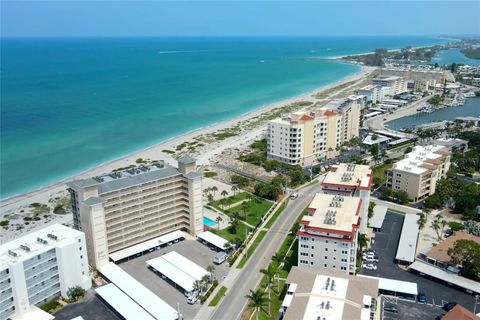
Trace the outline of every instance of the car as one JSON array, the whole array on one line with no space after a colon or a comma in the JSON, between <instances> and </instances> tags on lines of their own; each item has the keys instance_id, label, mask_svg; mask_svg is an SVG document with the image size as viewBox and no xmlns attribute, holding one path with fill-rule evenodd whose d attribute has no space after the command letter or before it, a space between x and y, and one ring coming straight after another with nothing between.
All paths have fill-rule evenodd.
<instances>
[{"instance_id":1,"label":"car","mask_svg":"<svg viewBox=\"0 0 480 320\"><path fill-rule=\"evenodd\" d=\"M456 302L449 302L445 304L444 304L442 308L443 310L448 312L449 311L454 308L457 304Z\"/></svg>"},{"instance_id":2,"label":"car","mask_svg":"<svg viewBox=\"0 0 480 320\"><path fill-rule=\"evenodd\" d=\"M378 263L379 262L378 258L371 257L367 257L363 260L367 262L374 262Z\"/></svg>"},{"instance_id":3,"label":"car","mask_svg":"<svg viewBox=\"0 0 480 320\"><path fill-rule=\"evenodd\" d=\"M187 299L187 303L190 304L195 304L198 300L198 296L197 294L194 294L190 295Z\"/></svg>"},{"instance_id":4,"label":"car","mask_svg":"<svg viewBox=\"0 0 480 320\"><path fill-rule=\"evenodd\" d=\"M424 293L420 293L417 298L418 300L418 302L422 303L426 303L427 299L425 294Z\"/></svg>"},{"instance_id":5,"label":"car","mask_svg":"<svg viewBox=\"0 0 480 320\"><path fill-rule=\"evenodd\" d=\"M364 268L370 270L377 270L377 266L373 264L362 264L362 268Z\"/></svg>"},{"instance_id":6,"label":"car","mask_svg":"<svg viewBox=\"0 0 480 320\"><path fill-rule=\"evenodd\" d=\"M397 307L389 305L390 306L385 306L384 309L385 312L396 313L398 313L398 311Z\"/></svg>"},{"instance_id":7,"label":"car","mask_svg":"<svg viewBox=\"0 0 480 320\"><path fill-rule=\"evenodd\" d=\"M297 193L293 193L290 195L290 199L293 200L297 199L298 198L298 194Z\"/></svg>"}]
</instances>

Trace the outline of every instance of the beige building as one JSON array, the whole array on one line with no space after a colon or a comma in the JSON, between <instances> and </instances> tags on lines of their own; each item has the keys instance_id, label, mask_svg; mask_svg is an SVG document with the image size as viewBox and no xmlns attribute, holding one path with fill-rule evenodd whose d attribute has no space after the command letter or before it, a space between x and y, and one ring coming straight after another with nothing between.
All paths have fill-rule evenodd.
<instances>
[{"instance_id":1,"label":"beige building","mask_svg":"<svg viewBox=\"0 0 480 320\"><path fill-rule=\"evenodd\" d=\"M317 193L312 201L307 208L308 214L303 217L300 222L300 229L297 233L298 243L298 266L320 269L338 270L343 273L351 274L355 274L356 261L359 231L362 222L360 218L362 203L361 197L353 196L348 196Z\"/></svg>"},{"instance_id":2,"label":"beige building","mask_svg":"<svg viewBox=\"0 0 480 320\"><path fill-rule=\"evenodd\" d=\"M414 90L419 91L426 91L430 89L430 88L434 88L436 84L445 82L445 71L436 69L432 70L428 69L421 69L407 68L403 67L401 68L390 68L382 69L382 75L387 76L394 76L403 77L407 81L413 82Z\"/></svg>"},{"instance_id":3,"label":"beige building","mask_svg":"<svg viewBox=\"0 0 480 320\"><path fill-rule=\"evenodd\" d=\"M196 171L196 164L195 159L188 157L178 159L178 169L168 165L160 163L139 166L88 179L74 181L67 184L71 195L74 221L75 228L84 232L87 244L89 263L93 266L97 267L109 262L109 254L176 230L182 230L194 235L203 231L202 198L202 174Z\"/></svg>"},{"instance_id":4,"label":"beige building","mask_svg":"<svg viewBox=\"0 0 480 320\"><path fill-rule=\"evenodd\" d=\"M384 94L389 95L394 95L402 93L406 91L407 91L407 84L404 78L403 77L395 76L391 76L381 75L371 80L373 85L384 87L388 87L390 89Z\"/></svg>"},{"instance_id":5,"label":"beige building","mask_svg":"<svg viewBox=\"0 0 480 320\"><path fill-rule=\"evenodd\" d=\"M359 135L360 111L360 104L355 100L346 99L341 101L333 103L329 106L337 108L333 111L332 108L321 108L313 112L300 112L294 113L289 116L269 121L267 130L268 134L267 141L267 157L271 160L275 160L294 165L300 165L304 166L316 163L319 157L325 157L329 151L334 150L343 143Z\"/></svg>"},{"instance_id":6,"label":"beige building","mask_svg":"<svg viewBox=\"0 0 480 320\"><path fill-rule=\"evenodd\" d=\"M450 166L450 152L446 147L438 145L431 145L429 146L418 146L414 147L412 152L408 153L403 160L396 162L388 173L386 186L396 191L405 191L414 202L421 200L435 193L436 184L438 180L446 176Z\"/></svg>"},{"instance_id":7,"label":"beige building","mask_svg":"<svg viewBox=\"0 0 480 320\"><path fill-rule=\"evenodd\" d=\"M283 320L298 320L302 319L307 320L317 319L340 320L346 319L367 320L374 319L376 311L376 303L379 293L379 281L378 279L348 275L332 270L318 270L299 267L293 267L290 272L287 279L287 292L282 304Z\"/></svg>"}]
</instances>

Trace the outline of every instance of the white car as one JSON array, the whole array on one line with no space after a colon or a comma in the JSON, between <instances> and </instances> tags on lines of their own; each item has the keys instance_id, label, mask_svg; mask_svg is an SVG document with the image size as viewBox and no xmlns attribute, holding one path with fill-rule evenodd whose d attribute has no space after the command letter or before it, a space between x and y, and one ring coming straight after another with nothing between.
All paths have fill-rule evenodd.
<instances>
[{"instance_id":1,"label":"white car","mask_svg":"<svg viewBox=\"0 0 480 320\"><path fill-rule=\"evenodd\" d=\"M364 261L369 262L374 262L378 263L379 261L378 259L370 256L366 256L368 257L364 257Z\"/></svg>"},{"instance_id":2,"label":"white car","mask_svg":"<svg viewBox=\"0 0 480 320\"><path fill-rule=\"evenodd\" d=\"M190 304L194 304L198 301L199 297L197 294L192 294L194 295L190 295L187 299L187 303Z\"/></svg>"},{"instance_id":3,"label":"white car","mask_svg":"<svg viewBox=\"0 0 480 320\"><path fill-rule=\"evenodd\" d=\"M297 193L293 193L290 195L290 199L293 200L297 199L298 198L298 194Z\"/></svg>"},{"instance_id":4,"label":"white car","mask_svg":"<svg viewBox=\"0 0 480 320\"><path fill-rule=\"evenodd\" d=\"M362 264L362 268L364 268L370 270L377 270L377 266L373 264Z\"/></svg>"}]
</instances>

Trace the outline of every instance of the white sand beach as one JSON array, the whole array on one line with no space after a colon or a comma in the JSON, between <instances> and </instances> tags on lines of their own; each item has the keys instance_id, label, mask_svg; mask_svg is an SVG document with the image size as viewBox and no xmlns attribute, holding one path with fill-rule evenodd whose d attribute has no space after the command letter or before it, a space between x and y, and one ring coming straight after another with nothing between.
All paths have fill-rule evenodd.
<instances>
[{"instance_id":1,"label":"white sand beach","mask_svg":"<svg viewBox=\"0 0 480 320\"><path fill-rule=\"evenodd\" d=\"M161 160L176 166L176 159L171 155L161 151L166 149L175 150L176 145L191 141L195 138L234 126L241 122L253 119L266 112L301 101L319 102L313 95L323 92L339 85L354 81L359 82L377 68L371 67L363 67L360 71L337 82L300 95L265 106L236 118L192 131L144 149L105 163L76 175L30 192L5 199L0 202L0 218L8 214L13 214L28 207L31 203L47 203L52 198L67 195L65 183L73 180L86 178L110 172L117 168L132 165L139 158ZM191 155L197 158L199 165L207 165L215 162L216 155L229 148L240 148L248 146L252 141L262 135L266 128L264 123L257 123L254 127L243 130L239 135L216 141L195 150ZM348 90L349 86L338 91ZM332 91L329 96L335 95ZM33 229L28 227L28 231Z\"/></svg>"}]
</instances>

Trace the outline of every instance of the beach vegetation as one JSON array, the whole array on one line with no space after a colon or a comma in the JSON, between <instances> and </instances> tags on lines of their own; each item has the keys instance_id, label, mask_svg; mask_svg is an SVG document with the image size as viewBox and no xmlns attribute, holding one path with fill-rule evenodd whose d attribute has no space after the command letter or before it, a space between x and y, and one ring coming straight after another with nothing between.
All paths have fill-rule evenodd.
<instances>
[{"instance_id":1,"label":"beach vegetation","mask_svg":"<svg viewBox=\"0 0 480 320\"><path fill-rule=\"evenodd\" d=\"M244 189L249 186L250 181L251 180L247 178L239 175L233 174L230 179L233 184L238 185L238 186L240 189Z\"/></svg>"},{"instance_id":2,"label":"beach vegetation","mask_svg":"<svg viewBox=\"0 0 480 320\"><path fill-rule=\"evenodd\" d=\"M204 172L204 176L207 178L211 178L216 176L218 175L217 172L210 171L208 172Z\"/></svg>"},{"instance_id":3,"label":"beach vegetation","mask_svg":"<svg viewBox=\"0 0 480 320\"><path fill-rule=\"evenodd\" d=\"M116 169L112 170L112 172L115 172L127 170L133 168L137 166L133 164L128 166L122 167L120 167Z\"/></svg>"},{"instance_id":4,"label":"beach vegetation","mask_svg":"<svg viewBox=\"0 0 480 320\"><path fill-rule=\"evenodd\" d=\"M147 163L149 162L141 158L137 158L139 159L135 159L137 160L135 162L138 164L142 164Z\"/></svg>"},{"instance_id":5,"label":"beach vegetation","mask_svg":"<svg viewBox=\"0 0 480 320\"><path fill-rule=\"evenodd\" d=\"M175 151L167 149L163 149L162 152L168 154L175 154Z\"/></svg>"},{"instance_id":6,"label":"beach vegetation","mask_svg":"<svg viewBox=\"0 0 480 320\"><path fill-rule=\"evenodd\" d=\"M3 227L8 227L10 222L8 219L6 219L1 221L0 222L0 226Z\"/></svg>"},{"instance_id":7,"label":"beach vegetation","mask_svg":"<svg viewBox=\"0 0 480 320\"><path fill-rule=\"evenodd\" d=\"M55 214L59 214L61 215L66 214L66 211L62 205L58 204L59 205L56 205L53 211Z\"/></svg>"}]
</instances>

